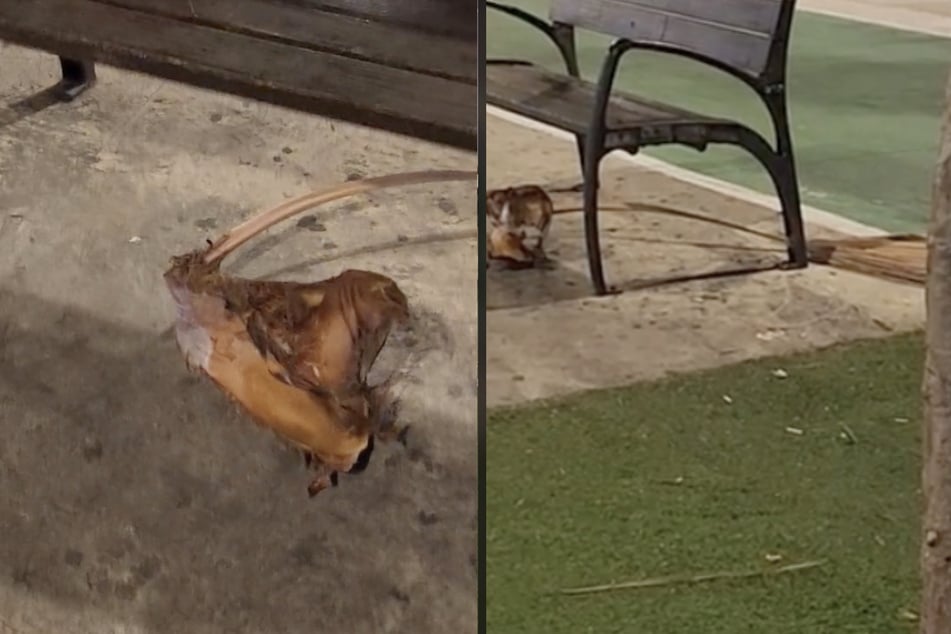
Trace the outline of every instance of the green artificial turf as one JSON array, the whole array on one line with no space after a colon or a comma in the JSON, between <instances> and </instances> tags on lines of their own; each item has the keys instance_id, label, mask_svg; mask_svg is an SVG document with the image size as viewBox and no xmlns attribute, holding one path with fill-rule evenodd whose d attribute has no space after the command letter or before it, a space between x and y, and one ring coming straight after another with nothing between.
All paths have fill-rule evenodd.
<instances>
[{"instance_id":1,"label":"green artificial turf","mask_svg":"<svg viewBox=\"0 0 951 634\"><path fill-rule=\"evenodd\" d=\"M921 335L848 345L796 358L766 360L627 388L588 393L524 407L494 410L489 413L487 451L488 632L495 634L745 634L868 634L913 632L915 625L903 611L917 611ZM823 567L771 577L721 581L573 597L556 594L562 588L685 573L751 570L823 558ZM767 564L766 554L783 556L780 564Z\"/></svg>"}]
</instances>

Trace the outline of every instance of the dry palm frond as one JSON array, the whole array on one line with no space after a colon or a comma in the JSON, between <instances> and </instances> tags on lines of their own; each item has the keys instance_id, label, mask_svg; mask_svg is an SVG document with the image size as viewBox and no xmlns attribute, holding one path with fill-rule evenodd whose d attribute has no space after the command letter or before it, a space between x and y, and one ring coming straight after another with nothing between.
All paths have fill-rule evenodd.
<instances>
[{"instance_id":1,"label":"dry palm frond","mask_svg":"<svg viewBox=\"0 0 951 634\"><path fill-rule=\"evenodd\" d=\"M236 248L275 223L319 204L378 188L438 181L473 180L475 172L428 171L392 175L342 184L299 197L249 219L204 249L174 257L164 278L177 308L176 339L189 367L203 373L259 423L299 448L316 472L308 490L312 495L336 482L337 472L362 471L373 447L373 438L399 438L401 430L395 427L396 405L389 380L370 386L366 378L391 329L409 318L408 300L394 280L370 271L347 270L335 277L311 283L246 280L221 273L221 260Z\"/></svg>"},{"instance_id":2,"label":"dry palm frond","mask_svg":"<svg viewBox=\"0 0 951 634\"><path fill-rule=\"evenodd\" d=\"M811 240L808 245L809 258L811 262L881 278L924 285L927 273L927 240L924 236L905 234L865 238L850 238L831 240Z\"/></svg>"}]
</instances>

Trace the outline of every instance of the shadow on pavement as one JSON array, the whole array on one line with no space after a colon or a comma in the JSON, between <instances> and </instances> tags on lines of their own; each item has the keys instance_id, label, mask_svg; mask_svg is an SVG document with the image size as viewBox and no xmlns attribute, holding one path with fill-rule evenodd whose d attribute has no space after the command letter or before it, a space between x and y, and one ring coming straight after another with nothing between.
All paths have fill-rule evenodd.
<instances>
[{"instance_id":1,"label":"shadow on pavement","mask_svg":"<svg viewBox=\"0 0 951 634\"><path fill-rule=\"evenodd\" d=\"M366 472L341 478L340 486L309 501L305 492L308 477L298 455L243 417L210 383L187 374L170 333L160 336L123 327L29 296L0 290L0 592L11 584L81 608L99 608L122 620L144 622L153 632L469 632L476 617L476 451L435 437L452 434L454 426L434 420L409 437L409 447L379 446ZM407 404L407 416L415 420L433 418ZM453 446L452 455L434 455L436 446Z\"/></svg>"}]
</instances>

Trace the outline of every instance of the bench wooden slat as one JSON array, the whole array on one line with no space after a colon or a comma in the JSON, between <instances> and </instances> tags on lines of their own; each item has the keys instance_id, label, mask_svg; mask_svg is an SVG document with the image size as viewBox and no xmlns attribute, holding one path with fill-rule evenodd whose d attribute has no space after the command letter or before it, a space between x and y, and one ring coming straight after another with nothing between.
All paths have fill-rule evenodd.
<instances>
[{"instance_id":1,"label":"bench wooden slat","mask_svg":"<svg viewBox=\"0 0 951 634\"><path fill-rule=\"evenodd\" d=\"M590 126L596 86L590 82L546 70L537 66L489 64L486 75L486 99L488 103L576 134L584 134ZM612 94L606 116L607 130L619 130L642 126L666 126L691 123L714 123L720 120L629 94L616 92Z\"/></svg>"},{"instance_id":2,"label":"bench wooden slat","mask_svg":"<svg viewBox=\"0 0 951 634\"><path fill-rule=\"evenodd\" d=\"M407 26L420 31L446 34L461 38L467 41L477 42L478 6L477 0L282 0L286 3L323 10L332 9L352 15L364 16L380 21Z\"/></svg>"},{"instance_id":3,"label":"bench wooden slat","mask_svg":"<svg viewBox=\"0 0 951 634\"><path fill-rule=\"evenodd\" d=\"M666 44L713 58L758 77L765 71L772 48L771 43L784 0L644 0L553 0L551 14L552 20L634 41Z\"/></svg>"},{"instance_id":4,"label":"bench wooden slat","mask_svg":"<svg viewBox=\"0 0 951 634\"><path fill-rule=\"evenodd\" d=\"M676 18L707 22L729 30L748 31L770 36L775 32L783 0L594 0L574 0L573 5L619 4L667 15ZM556 4L568 4L556 0Z\"/></svg>"},{"instance_id":5,"label":"bench wooden slat","mask_svg":"<svg viewBox=\"0 0 951 634\"><path fill-rule=\"evenodd\" d=\"M276 3L272 0L96 0L105 4L143 11L162 16L251 35L266 37L308 48L341 54L393 67L463 80L475 83L477 74L477 47L474 38L470 45L459 38L417 31L410 28L332 12Z\"/></svg>"},{"instance_id":6,"label":"bench wooden slat","mask_svg":"<svg viewBox=\"0 0 951 634\"><path fill-rule=\"evenodd\" d=\"M476 146L477 92L474 85L378 65L358 60L114 7L90 0L32 0L23 3L0 2L0 38L78 59L90 59L217 90L474 150Z\"/></svg>"}]
</instances>

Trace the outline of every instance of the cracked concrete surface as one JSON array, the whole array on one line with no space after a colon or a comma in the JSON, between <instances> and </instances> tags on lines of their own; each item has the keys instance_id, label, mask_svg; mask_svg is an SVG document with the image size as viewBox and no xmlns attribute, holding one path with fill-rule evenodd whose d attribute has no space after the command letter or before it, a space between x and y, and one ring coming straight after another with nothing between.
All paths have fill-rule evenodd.
<instances>
[{"instance_id":1,"label":"cracked concrete surface","mask_svg":"<svg viewBox=\"0 0 951 634\"><path fill-rule=\"evenodd\" d=\"M161 276L171 255L194 249L254 211L320 186L362 176L429 168L475 169L476 155L103 67L98 85L74 104L49 103L41 91L57 79L55 57L5 45L0 55L0 303L0 634L302 632L476 632L476 361L476 183L455 183L390 190L328 206L281 225L238 252L225 267L240 275L319 280L349 267L376 270L394 277L433 328L402 344L426 353L404 395L410 447L379 447L366 473L342 477L340 486L309 501L305 492L308 477L299 456L243 417L210 383L187 374L169 330L173 312Z\"/></svg>"}]
</instances>

